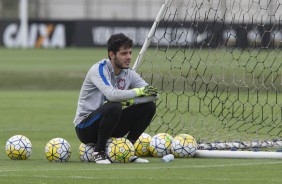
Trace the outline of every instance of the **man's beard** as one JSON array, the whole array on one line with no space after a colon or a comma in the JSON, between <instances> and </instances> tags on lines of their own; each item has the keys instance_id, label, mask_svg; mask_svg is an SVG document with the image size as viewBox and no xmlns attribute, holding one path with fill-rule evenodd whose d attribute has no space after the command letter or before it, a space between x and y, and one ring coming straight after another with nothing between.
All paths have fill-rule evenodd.
<instances>
[{"instance_id":1,"label":"man's beard","mask_svg":"<svg viewBox=\"0 0 282 184\"><path fill-rule=\"evenodd\" d=\"M130 67L124 67L119 63L117 59L115 59L114 62L116 67L120 69L128 69Z\"/></svg>"}]
</instances>

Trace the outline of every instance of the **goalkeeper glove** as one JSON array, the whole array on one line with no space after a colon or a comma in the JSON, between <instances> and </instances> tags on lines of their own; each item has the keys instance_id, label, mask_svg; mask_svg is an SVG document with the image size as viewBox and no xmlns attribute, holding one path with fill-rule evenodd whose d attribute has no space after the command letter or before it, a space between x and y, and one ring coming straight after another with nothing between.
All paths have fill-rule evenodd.
<instances>
[{"instance_id":1,"label":"goalkeeper glove","mask_svg":"<svg viewBox=\"0 0 282 184\"><path fill-rule=\"evenodd\" d=\"M155 87L148 85L147 86L139 88L135 88L133 89L136 93L138 97L151 96L157 96L158 91L157 90Z\"/></svg>"},{"instance_id":2,"label":"goalkeeper glove","mask_svg":"<svg viewBox=\"0 0 282 184\"><path fill-rule=\"evenodd\" d=\"M134 99L130 99L130 100L122 102L121 103L122 106L129 106L134 104L135 102L135 100Z\"/></svg>"}]
</instances>

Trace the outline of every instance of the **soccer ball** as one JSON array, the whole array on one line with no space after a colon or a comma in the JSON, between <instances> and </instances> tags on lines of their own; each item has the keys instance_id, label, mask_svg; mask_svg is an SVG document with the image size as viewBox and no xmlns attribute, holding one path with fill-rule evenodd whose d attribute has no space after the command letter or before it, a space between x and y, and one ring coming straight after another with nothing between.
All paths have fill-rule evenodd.
<instances>
[{"instance_id":1,"label":"soccer ball","mask_svg":"<svg viewBox=\"0 0 282 184\"><path fill-rule=\"evenodd\" d=\"M171 143L173 139L173 137L167 133L159 133L154 136L153 136L151 140L149 149L151 154L155 157L159 157L160 158L171 153Z\"/></svg>"},{"instance_id":2,"label":"soccer ball","mask_svg":"<svg viewBox=\"0 0 282 184\"><path fill-rule=\"evenodd\" d=\"M86 162L93 162L94 160L93 156L94 150L95 147L90 145L86 145L82 143L81 143L79 147L79 157L81 161Z\"/></svg>"},{"instance_id":3,"label":"soccer ball","mask_svg":"<svg viewBox=\"0 0 282 184\"><path fill-rule=\"evenodd\" d=\"M46 144L45 149L46 158L50 161L59 162L64 162L68 161L71 155L71 147L70 145L65 139L61 138L56 138L52 139Z\"/></svg>"},{"instance_id":4,"label":"soccer ball","mask_svg":"<svg viewBox=\"0 0 282 184\"><path fill-rule=\"evenodd\" d=\"M106 149L106 154L111 161L115 163L127 163L131 161L134 157L135 150L133 145L128 139L124 138L113 138L113 137L107 140Z\"/></svg>"},{"instance_id":5,"label":"soccer ball","mask_svg":"<svg viewBox=\"0 0 282 184\"><path fill-rule=\"evenodd\" d=\"M138 139L134 144L135 151L135 155L138 156L143 157L150 156L150 152L149 147L150 145L151 137L150 135L146 133L142 133Z\"/></svg>"},{"instance_id":6,"label":"soccer ball","mask_svg":"<svg viewBox=\"0 0 282 184\"><path fill-rule=\"evenodd\" d=\"M175 137L172 142L171 147L172 154L176 157L181 157L181 158L185 157L185 158L189 157L193 157L195 153L197 150L197 143L195 139L190 135L186 134L180 134Z\"/></svg>"},{"instance_id":7,"label":"soccer ball","mask_svg":"<svg viewBox=\"0 0 282 184\"><path fill-rule=\"evenodd\" d=\"M31 154L32 150L32 145L30 140L26 137L22 135L14 135L16 136L12 136L6 143L6 153L9 158L13 160L25 160L29 158Z\"/></svg>"}]
</instances>

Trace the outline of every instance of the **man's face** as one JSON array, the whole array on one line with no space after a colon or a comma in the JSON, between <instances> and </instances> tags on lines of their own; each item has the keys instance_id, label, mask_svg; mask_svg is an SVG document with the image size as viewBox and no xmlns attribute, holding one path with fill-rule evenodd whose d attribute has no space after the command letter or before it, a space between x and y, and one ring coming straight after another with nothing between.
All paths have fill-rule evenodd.
<instances>
[{"instance_id":1,"label":"man's face","mask_svg":"<svg viewBox=\"0 0 282 184\"><path fill-rule=\"evenodd\" d=\"M132 55L132 48L127 48L121 47L118 52L117 52L115 56L114 53L110 53L112 60L113 65L114 63L114 67L121 69L128 69L131 61Z\"/></svg>"}]
</instances>

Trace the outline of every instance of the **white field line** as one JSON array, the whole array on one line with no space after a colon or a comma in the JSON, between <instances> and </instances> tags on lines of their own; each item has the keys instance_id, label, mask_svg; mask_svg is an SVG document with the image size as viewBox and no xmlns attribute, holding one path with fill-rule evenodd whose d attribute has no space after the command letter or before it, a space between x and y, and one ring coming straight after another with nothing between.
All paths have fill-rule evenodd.
<instances>
[{"instance_id":1,"label":"white field line","mask_svg":"<svg viewBox=\"0 0 282 184\"><path fill-rule=\"evenodd\" d=\"M44 131L63 131L61 130L66 131L66 130L69 131L74 131L74 128L58 129L52 128L54 129L50 129L46 128L48 129L36 128L38 129L34 128L28 128L30 129L21 128L9 128L7 129L1 129L0 132L4 132L15 131L20 131L22 132L27 131L34 132L41 131L39 132Z\"/></svg>"},{"instance_id":2,"label":"white field line","mask_svg":"<svg viewBox=\"0 0 282 184\"><path fill-rule=\"evenodd\" d=\"M219 164L215 165L211 164L207 165L198 165L190 166L192 165L178 166L174 166L163 164L165 166L161 167L156 167L152 166L149 168L144 168L136 166L135 168L131 167L122 167L114 168L110 167L102 168L104 167L94 168L54 168L50 169L46 168L26 169L13 169L15 170L0 169L0 176L2 176L1 173L13 172L17 172L18 175L20 171L21 172L31 172L50 171L99 171L126 170L147 170L145 171L153 170L157 170L169 168L170 169L179 169L208 168L212 168L231 167L252 166L263 165L273 165L282 164L282 161L276 161L274 162L268 162L248 163L228 164Z\"/></svg>"},{"instance_id":3,"label":"white field line","mask_svg":"<svg viewBox=\"0 0 282 184\"><path fill-rule=\"evenodd\" d=\"M240 178L236 179L232 178L233 179L225 178L221 178L223 177L217 178L192 178L191 176L183 177L178 177L176 178L169 176L149 177L147 175L145 178L147 180L153 180L160 181L160 179L166 180L171 180L176 181L174 180L193 181L205 181L203 180L212 181L263 181L267 182L271 181L273 183L281 183L281 180L279 179L273 179L269 180L269 178L263 179L244 179ZM92 179L105 181L110 180L115 180L119 179L126 180L135 180L137 179L141 181L145 179L143 178L145 177L128 176L124 177L116 177L110 176L102 177L95 175L97 176L69 176L71 175L64 176L44 175L36 175L30 176L30 175L27 177L32 178L39 178L58 179L62 179L60 178L69 179L75 179L82 180L80 179L90 180L94 180ZM2 177L7 177L11 178L20 177L26 177L26 175L22 175L16 174L14 175L0 175Z\"/></svg>"}]
</instances>

